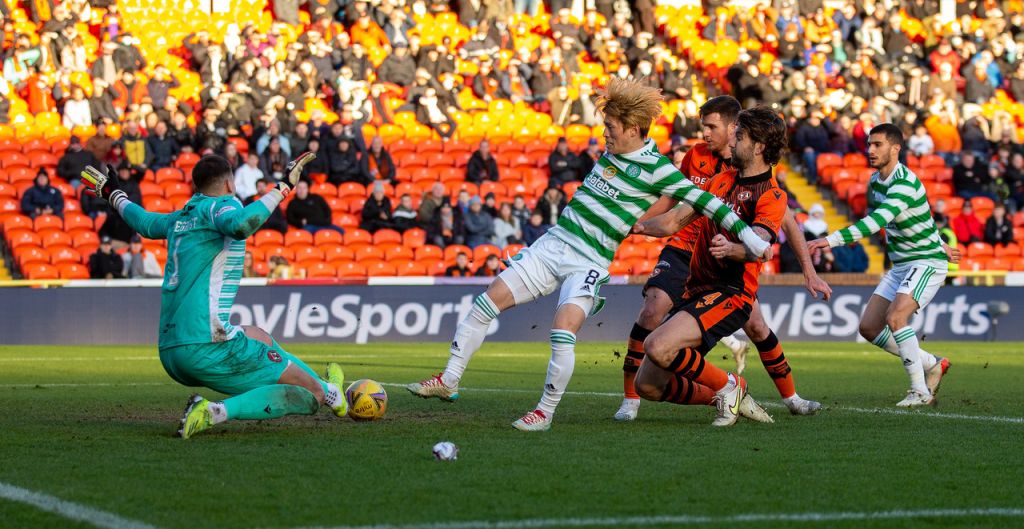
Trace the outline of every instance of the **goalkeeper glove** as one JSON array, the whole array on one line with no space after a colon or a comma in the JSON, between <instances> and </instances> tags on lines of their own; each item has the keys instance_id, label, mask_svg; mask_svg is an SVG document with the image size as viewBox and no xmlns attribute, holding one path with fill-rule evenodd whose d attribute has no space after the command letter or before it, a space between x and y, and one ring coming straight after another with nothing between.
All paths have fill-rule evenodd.
<instances>
[{"instance_id":1,"label":"goalkeeper glove","mask_svg":"<svg viewBox=\"0 0 1024 529\"><path fill-rule=\"evenodd\" d=\"M119 179L113 172L109 165L105 166L104 170L100 170L89 165L80 174L86 188L96 196L107 201L113 205L115 201L118 197L127 197L126 193L120 189Z\"/></svg>"},{"instance_id":2,"label":"goalkeeper glove","mask_svg":"<svg viewBox=\"0 0 1024 529\"><path fill-rule=\"evenodd\" d=\"M305 152L295 159L288 163L285 169L286 172L285 177L278 185L282 193L287 196L290 192L298 183L302 174L304 166L316 158L316 154L311 152Z\"/></svg>"}]
</instances>

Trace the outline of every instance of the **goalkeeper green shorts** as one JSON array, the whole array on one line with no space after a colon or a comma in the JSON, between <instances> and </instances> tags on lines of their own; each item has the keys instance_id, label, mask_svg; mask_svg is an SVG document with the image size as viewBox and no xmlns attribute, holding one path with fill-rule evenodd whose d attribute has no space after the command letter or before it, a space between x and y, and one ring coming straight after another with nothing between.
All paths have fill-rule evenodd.
<instances>
[{"instance_id":1,"label":"goalkeeper green shorts","mask_svg":"<svg viewBox=\"0 0 1024 529\"><path fill-rule=\"evenodd\" d=\"M250 338L243 332L238 332L234 338L226 342L217 343L184 345L160 350L160 359L166 371L173 379L186 386L203 386L228 395L237 395L259 387L276 384L287 367L298 359L286 352L278 345L270 346L261 341Z\"/></svg>"}]
</instances>

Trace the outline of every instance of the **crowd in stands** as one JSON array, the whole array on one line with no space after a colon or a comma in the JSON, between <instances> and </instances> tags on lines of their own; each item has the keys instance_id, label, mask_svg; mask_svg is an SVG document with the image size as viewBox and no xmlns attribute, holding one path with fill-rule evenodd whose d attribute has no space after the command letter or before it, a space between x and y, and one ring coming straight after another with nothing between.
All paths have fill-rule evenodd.
<instances>
[{"instance_id":1,"label":"crowd in stands","mask_svg":"<svg viewBox=\"0 0 1024 529\"><path fill-rule=\"evenodd\" d=\"M766 104L782 112L790 127L790 177L799 172L860 215L866 192L863 156L867 133L874 124L891 121L905 130L905 160L926 182L932 202L944 202L935 218L962 244L977 241L1006 245L1022 238L1013 232L1024 223L1024 152L1020 140L1024 103L1024 20L1021 0L959 0L948 18L929 0L838 1L795 0L658 5L651 1L582 3L493 0L336 0L273 1L259 22L202 27L178 40L126 31L140 11L124 12L108 0L34 0L23 5L0 1L4 24L0 117L16 135L48 139L59 159L43 165L31 186L17 189L18 210L30 218L65 215L69 208L96 220L97 233L117 251L131 252L133 231L100 201L79 193L78 174L86 164L113 166L132 200L151 207L173 209L188 193L188 170L202 154L219 153L233 165L238 199L250 203L281 178L288 160L307 150L319 153L291 198L265 223L266 230L346 233L423 230L427 245L466 247L528 245L553 225L575 189L602 153L601 124L594 111L596 92L610 76L633 77L665 92L665 113L650 131L662 150L676 159L700 137L699 103L710 96L729 92L747 105ZM815 263L823 272L866 269L863 248L837 248ZM790 194L807 234L818 236L829 228ZM120 275L152 273L151 259L131 259ZM113 262L92 267L94 277L118 277ZM275 258L275 270L287 259L275 254L254 259L254 271ZM100 243L96 263L111 259ZM494 270L477 258L472 270Z\"/></svg>"}]
</instances>

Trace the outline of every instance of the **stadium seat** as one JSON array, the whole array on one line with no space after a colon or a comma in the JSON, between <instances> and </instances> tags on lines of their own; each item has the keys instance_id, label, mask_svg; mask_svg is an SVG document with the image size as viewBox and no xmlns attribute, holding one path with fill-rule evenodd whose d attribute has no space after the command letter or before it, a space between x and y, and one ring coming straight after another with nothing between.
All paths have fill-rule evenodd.
<instances>
[{"instance_id":1,"label":"stadium seat","mask_svg":"<svg viewBox=\"0 0 1024 529\"><path fill-rule=\"evenodd\" d=\"M37 175L38 171L27 166L19 165L13 166L5 167L9 182L13 184L24 183L31 183Z\"/></svg>"},{"instance_id":2,"label":"stadium seat","mask_svg":"<svg viewBox=\"0 0 1024 529\"><path fill-rule=\"evenodd\" d=\"M372 236L368 231L360 229L347 230L343 237L344 243L347 246L360 243L365 244L372 244L373 240Z\"/></svg>"},{"instance_id":3,"label":"stadium seat","mask_svg":"<svg viewBox=\"0 0 1024 529\"><path fill-rule=\"evenodd\" d=\"M39 215L34 219L33 224L34 230L38 232L47 229L55 229L59 230L64 229L64 221L59 217L55 215Z\"/></svg>"},{"instance_id":4,"label":"stadium seat","mask_svg":"<svg viewBox=\"0 0 1024 529\"><path fill-rule=\"evenodd\" d=\"M355 216L348 213L338 214L332 215L332 223L347 230L356 229L359 224L359 219Z\"/></svg>"},{"instance_id":5,"label":"stadium seat","mask_svg":"<svg viewBox=\"0 0 1024 529\"><path fill-rule=\"evenodd\" d=\"M372 277L379 276L397 276L397 270L394 265L383 260L375 260L372 259L368 260L360 261L360 264L366 265L367 275Z\"/></svg>"},{"instance_id":6,"label":"stadium seat","mask_svg":"<svg viewBox=\"0 0 1024 529\"><path fill-rule=\"evenodd\" d=\"M525 245L519 244L509 244L503 249L500 255L504 258L505 257L510 257L515 255L525 247Z\"/></svg>"},{"instance_id":7,"label":"stadium seat","mask_svg":"<svg viewBox=\"0 0 1024 529\"><path fill-rule=\"evenodd\" d=\"M9 229L5 229L5 236L10 247L16 249L21 246L29 245L34 246L42 246L41 237L37 234L29 229L18 228L14 229L7 228Z\"/></svg>"},{"instance_id":8,"label":"stadium seat","mask_svg":"<svg viewBox=\"0 0 1024 529\"><path fill-rule=\"evenodd\" d=\"M37 245L27 244L18 247L14 249L15 261L23 268L25 264L32 263L49 263L50 259L49 252L45 249Z\"/></svg>"},{"instance_id":9,"label":"stadium seat","mask_svg":"<svg viewBox=\"0 0 1024 529\"><path fill-rule=\"evenodd\" d=\"M272 244L267 245L262 245L258 248L263 251L265 258L269 259L270 257L275 255L283 257L289 261L294 261L294 251L290 248L282 245Z\"/></svg>"},{"instance_id":10,"label":"stadium seat","mask_svg":"<svg viewBox=\"0 0 1024 529\"><path fill-rule=\"evenodd\" d=\"M444 252L440 247L430 244L426 244L415 249L416 259L420 261L431 259L435 259L444 260Z\"/></svg>"},{"instance_id":11,"label":"stadium seat","mask_svg":"<svg viewBox=\"0 0 1024 529\"><path fill-rule=\"evenodd\" d=\"M994 256L998 258L1014 258L1022 256L1022 247L1015 243L1011 243L1005 246L1001 245L996 245L994 248Z\"/></svg>"},{"instance_id":12,"label":"stadium seat","mask_svg":"<svg viewBox=\"0 0 1024 529\"><path fill-rule=\"evenodd\" d=\"M970 201L976 215L983 223L990 217L995 205L993 199L986 197L973 197Z\"/></svg>"},{"instance_id":13,"label":"stadium seat","mask_svg":"<svg viewBox=\"0 0 1024 529\"><path fill-rule=\"evenodd\" d=\"M31 280L55 280L60 278L59 269L51 265L42 263L32 263L23 267L23 272L26 277Z\"/></svg>"},{"instance_id":14,"label":"stadium seat","mask_svg":"<svg viewBox=\"0 0 1024 529\"><path fill-rule=\"evenodd\" d=\"M648 275L653 271L656 261L652 259L642 258L633 258L628 261L632 274L639 275Z\"/></svg>"},{"instance_id":15,"label":"stadium seat","mask_svg":"<svg viewBox=\"0 0 1024 529\"><path fill-rule=\"evenodd\" d=\"M31 162L27 156L17 151L0 151L0 167L7 168L16 166L31 167Z\"/></svg>"},{"instance_id":16,"label":"stadium seat","mask_svg":"<svg viewBox=\"0 0 1024 529\"><path fill-rule=\"evenodd\" d=\"M322 246L328 244L335 244L339 245L343 244L343 237L341 233L333 230L326 229L317 231L313 236L313 243L318 246Z\"/></svg>"},{"instance_id":17,"label":"stadium seat","mask_svg":"<svg viewBox=\"0 0 1024 529\"><path fill-rule=\"evenodd\" d=\"M352 261L343 261L341 262L335 263L338 277L343 278L361 278L367 276L367 271L365 265Z\"/></svg>"},{"instance_id":18,"label":"stadium seat","mask_svg":"<svg viewBox=\"0 0 1024 529\"><path fill-rule=\"evenodd\" d=\"M827 167L839 166L843 166L843 158L838 154L829 152L817 154L816 163L816 167L819 174Z\"/></svg>"},{"instance_id":19,"label":"stadium seat","mask_svg":"<svg viewBox=\"0 0 1024 529\"><path fill-rule=\"evenodd\" d=\"M425 260L420 260L416 261L423 264L426 269L426 274L429 276L442 276L445 274L447 267L446 263L441 259L429 259Z\"/></svg>"},{"instance_id":20,"label":"stadium seat","mask_svg":"<svg viewBox=\"0 0 1024 529\"><path fill-rule=\"evenodd\" d=\"M165 199L156 197L143 197L143 206L147 211L155 213L170 213L174 211L173 205Z\"/></svg>"},{"instance_id":21,"label":"stadium seat","mask_svg":"<svg viewBox=\"0 0 1024 529\"><path fill-rule=\"evenodd\" d=\"M470 256L474 255L472 251L467 245L448 245L444 250L444 258L446 262L454 262L456 257L458 253L463 252Z\"/></svg>"},{"instance_id":22,"label":"stadium seat","mask_svg":"<svg viewBox=\"0 0 1024 529\"><path fill-rule=\"evenodd\" d=\"M59 278L67 280L80 279L90 279L90 270L85 266L78 263L63 263L58 266Z\"/></svg>"},{"instance_id":23,"label":"stadium seat","mask_svg":"<svg viewBox=\"0 0 1024 529\"><path fill-rule=\"evenodd\" d=\"M403 259L399 260L391 261L396 269L396 275L401 276L423 276L428 275L428 269L426 264L407 259Z\"/></svg>"},{"instance_id":24,"label":"stadium seat","mask_svg":"<svg viewBox=\"0 0 1024 529\"><path fill-rule=\"evenodd\" d=\"M1012 267L1012 261L1008 259L1004 259L995 257L986 260L984 264L984 269L992 271L1010 271Z\"/></svg>"},{"instance_id":25,"label":"stadium seat","mask_svg":"<svg viewBox=\"0 0 1024 529\"><path fill-rule=\"evenodd\" d=\"M55 247L46 248L50 255L50 263L56 265L66 263L83 263L83 257L80 252L69 246L53 246Z\"/></svg>"},{"instance_id":26,"label":"stadium seat","mask_svg":"<svg viewBox=\"0 0 1024 529\"><path fill-rule=\"evenodd\" d=\"M610 275L628 275L631 273L631 269L629 263L618 259L612 261L611 265L609 267L608 271Z\"/></svg>"},{"instance_id":27,"label":"stadium seat","mask_svg":"<svg viewBox=\"0 0 1024 529\"><path fill-rule=\"evenodd\" d=\"M318 244L317 246L323 253L325 261L332 262L344 260L354 260L355 253L351 248L335 243Z\"/></svg>"},{"instance_id":28,"label":"stadium seat","mask_svg":"<svg viewBox=\"0 0 1024 529\"><path fill-rule=\"evenodd\" d=\"M338 196L338 188L334 184L327 182L313 184L310 188L310 192L325 197L333 197Z\"/></svg>"},{"instance_id":29,"label":"stadium seat","mask_svg":"<svg viewBox=\"0 0 1024 529\"><path fill-rule=\"evenodd\" d=\"M627 242L621 245L614 258L621 260L638 259L645 259L647 256L647 250L645 246L641 244L635 244Z\"/></svg>"},{"instance_id":30,"label":"stadium seat","mask_svg":"<svg viewBox=\"0 0 1024 529\"><path fill-rule=\"evenodd\" d=\"M347 212L356 214L360 213L366 201L366 198L362 196L346 196L348 197L338 198L339 203L342 204L342 210Z\"/></svg>"},{"instance_id":31,"label":"stadium seat","mask_svg":"<svg viewBox=\"0 0 1024 529\"><path fill-rule=\"evenodd\" d=\"M483 244L473 249L472 258L475 263L483 263L486 258L490 255L495 255L501 258L502 252L500 248L492 244Z\"/></svg>"},{"instance_id":32,"label":"stadium seat","mask_svg":"<svg viewBox=\"0 0 1024 529\"><path fill-rule=\"evenodd\" d=\"M64 229L70 232L80 229L94 230L94 226L93 219L86 215L74 213L66 213L63 222Z\"/></svg>"},{"instance_id":33,"label":"stadium seat","mask_svg":"<svg viewBox=\"0 0 1024 529\"><path fill-rule=\"evenodd\" d=\"M254 236L254 246L262 246L268 244L284 245L285 242L284 237L280 232L273 230L265 229L256 232Z\"/></svg>"},{"instance_id":34,"label":"stadium seat","mask_svg":"<svg viewBox=\"0 0 1024 529\"><path fill-rule=\"evenodd\" d=\"M416 145L416 152L420 155L427 155L433 153L442 153L444 149L443 143L439 141L431 140L420 142Z\"/></svg>"},{"instance_id":35,"label":"stadium seat","mask_svg":"<svg viewBox=\"0 0 1024 529\"><path fill-rule=\"evenodd\" d=\"M393 243L402 244L402 234L394 230L388 229L381 229L373 234L372 241L375 245L386 243Z\"/></svg>"},{"instance_id":36,"label":"stadium seat","mask_svg":"<svg viewBox=\"0 0 1024 529\"><path fill-rule=\"evenodd\" d=\"M72 232L72 246L79 249L81 251L86 255L90 255L92 253L81 250L85 247L98 247L100 241L99 236L95 231L79 231L77 232Z\"/></svg>"},{"instance_id":37,"label":"stadium seat","mask_svg":"<svg viewBox=\"0 0 1024 529\"><path fill-rule=\"evenodd\" d=\"M169 181L184 181L184 174L180 169L172 167L165 167L156 171L155 176L155 182L159 184Z\"/></svg>"},{"instance_id":38,"label":"stadium seat","mask_svg":"<svg viewBox=\"0 0 1024 529\"><path fill-rule=\"evenodd\" d=\"M966 256L973 259L976 259L980 257L994 257L994 249L988 243L982 242L975 242L968 245Z\"/></svg>"},{"instance_id":39,"label":"stadium seat","mask_svg":"<svg viewBox=\"0 0 1024 529\"><path fill-rule=\"evenodd\" d=\"M337 268L332 263L316 262L306 266L306 277L312 279L329 278L333 278L337 276Z\"/></svg>"},{"instance_id":40,"label":"stadium seat","mask_svg":"<svg viewBox=\"0 0 1024 529\"><path fill-rule=\"evenodd\" d=\"M292 228L284 235L283 243L288 246L303 244L310 245L314 245L314 235L306 230ZM333 231L331 230L320 230L323 231Z\"/></svg>"},{"instance_id":41,"label":"stadium seat","mask_svg":"<svg viewBox=\"0 0 1024 529\"><path fill-rule=\"evenodd\" d=\"M864 154L855 152L853 153L849 153L843 156L843 166L849 168L861 168L868 167L867 158Z\"/></svg>"},{"instance_id":42,"label":"stadium seat","mask_svg":"<svg viewBox=\"0 0 1024 529\"><path fill-rule=\"evenodd\" d=\"M295 243L288 246L293 252L295 257L295 261L299 262L304 261L320 261L324 260L324 252L314 245L305 243Z\"/></svg>"},{"instance_id":43,"label":"stadium seat","mask_svg":"<svg viewBox=\"0 0 1024 529\"><path fill-rule=\"evenodd\" d=\"M354 251L354 259L357 261L361 261L374 259L383 260L385 257L385 253L381 248L368 243L358 243L346 245Z\"/></svg>"},{"instance_id":44,"label":"stadium seat","mask_svg":"<svg viewBox=\"0 0 1024 529\"><path fill-rule=\"evenodd\" d=\"M196 165L200 158L197 154L193 153L186 152L180 153L174 163L174 166L178 168L190 168Z\"/></svg>"},{"instance_id":45,"label":"stadium seat","mask_svg":"<svg viewBox=\"0 0 1024 529\"><path fill-rule=\"evenodd\" d=\"M193 193L192 186L184 182L176 181L167 181L162 184L163 196L168 199L175 197L185 197L190 198Z\"/></svg>"},{"instance_id":46,"label":"stadium seat","mask_svg":"<svg viewBox=\"0 0 1024 529\"><path fill-rule=\"evenodd\" d=\"M941 156L933 154L929 154L921 157L921 166L925 168L932 167L942 167L946 165L945 160Z\"/></svg>"},{"instance_id":47,"label":"stadium seat","mask_svg":"<svg viewBox=\"0 0 1024 529\"><path fill-rule=\"evenodd\" d=\"M404 246L415 249L422 247L426 244L426 231L420 228L410 228L403 233L402 238L402 242Z\"/></svg>"},{"instance_id":48,"label":"stadium seat","mask_svg":"<svg viewBox=\"0 0 1024 529\"><path fill-rule=\"evenodd\" d=\"M391 261L403 259L414 260L415 258L415 250L406 246L392 245L386 245L381 247L385 250L385 259Z\"/></svg>"}]
</instances>

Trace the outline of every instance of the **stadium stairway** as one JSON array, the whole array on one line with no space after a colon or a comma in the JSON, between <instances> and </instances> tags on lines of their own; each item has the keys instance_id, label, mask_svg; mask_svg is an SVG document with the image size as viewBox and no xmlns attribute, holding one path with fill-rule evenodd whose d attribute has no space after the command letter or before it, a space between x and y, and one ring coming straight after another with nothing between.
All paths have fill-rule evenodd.
<instances>
[{"instance_id":1,"label":"stadium stairway","mask_svg":"<svg viewBox=\"0 0 1024 529\"><path fill-rule=\"evenodd\" d=\"M851 224L851 219L839 212L831 200L827 199L816 186L809 183L806 178L787 167L789 176L785 183L789 191L794 194L804 208L810 209L811 205L817 203L822 205L825 210L825 220L829 226L830 232ZM878 245L862 241L869 260L868 273L881 275L884 271L884 257Z\"/></svg>"}]
</instances>

